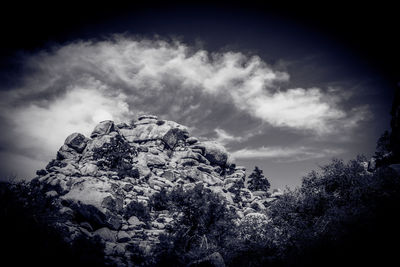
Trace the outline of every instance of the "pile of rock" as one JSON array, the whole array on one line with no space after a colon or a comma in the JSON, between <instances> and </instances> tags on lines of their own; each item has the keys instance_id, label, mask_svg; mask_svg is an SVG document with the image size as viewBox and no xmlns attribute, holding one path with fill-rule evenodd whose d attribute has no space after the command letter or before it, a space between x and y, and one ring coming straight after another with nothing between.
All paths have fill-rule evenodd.
<instances>
[{"instance_id":1,"label":"pile of rock","mask_svg":"<svg viewBox=\"0 0 400 267\"><path fill-rule=\"evenodd\" d=\"M244 187L236 188L246 177L245 168L236 166L230 162L228 153L224 147L212 141L202 141L190 136L186 127L172 121L160 120L155 116L148 115L139 117L137 121L131 124L122 123L116 124L112 121L104 121L96 126L89 138L79 133L74 133L67 137L64 144L57 153L57 158L51 161L46 168L37 172L37 177L33 179L30 186L37 188L52 200L60 215L69 218L65 224L69 232L65 237L68 242L80 235L85 235L89 237L100 237L105 245L105 252L108 261L122 265L129 265L130 252L125 247L132 245L137 246L145 252L158 242L158 236L165 231L167 225L172 223L177 215L166 210L158 211L150 208L150 217L147 222L136 216L126 216L123 211L134 202L147 206L152 195L163 190L171 190L179 186L185 190L201 184L224 197L227 205L234 208L240 219L252 213L265 211L271 201L279 197L280 192L251 191Z\"/></svg>"}]
</instances>

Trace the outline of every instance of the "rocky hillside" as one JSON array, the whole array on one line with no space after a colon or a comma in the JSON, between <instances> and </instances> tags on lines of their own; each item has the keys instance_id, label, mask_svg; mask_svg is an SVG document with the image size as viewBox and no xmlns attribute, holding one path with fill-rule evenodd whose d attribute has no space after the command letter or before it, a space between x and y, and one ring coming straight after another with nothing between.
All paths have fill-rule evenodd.
<instances>
[{"instance_id":1,"label":"rocky hillside","mask_svg":"<svg viewBox=\"0 0 400 267\"><path fill-rule=\"evenodd\" d=\"M280 192L252 191L244 186L246 168L234 165L224 147L214 141L201 141L190 135L186 127L172 121L160 120L155 116L145 115L130 124L122 123L116 124L112 121L103 121L95 127L89 138L79 133L74 133L67 137L64 144L57 153L57 157L48 164L46 168L38 171L36 176L27 186L35 197L44 197L51 203L53 215L64 220L48 221L49 226L61 231L66 242L71 243L78 238L84 237L95 240L100 240L104 246L105 262L122 266L132 266L132 250L127 248L133 246L144 255L151 255L153 249L159 242L159 237L167 231L182 214L175 209L171 209L159 203L162 197L175 190L185 192L199 186L219 196L227 209L233 212L237 224L249 217L265 217L264 212L273 201L282 193ZM223 265L223 258L217 253L202 260L214 261L214 265Z\"/></svg>"}]
</instances>

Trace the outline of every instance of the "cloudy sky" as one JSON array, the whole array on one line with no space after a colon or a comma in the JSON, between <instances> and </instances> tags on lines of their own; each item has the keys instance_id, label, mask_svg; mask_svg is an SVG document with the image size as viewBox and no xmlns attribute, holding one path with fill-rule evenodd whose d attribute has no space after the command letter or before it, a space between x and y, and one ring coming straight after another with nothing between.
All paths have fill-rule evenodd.
<instances>
[{"instance_id":1,"label":"cloudy sky","mask_svg":"<svg viewBox=\"0 0 400 267\"><path fill-rule=\"evenodd\" d=\"M325 33L319 28L289 16L277 16L271 13L256 13L233 10L225 13L220 9L202 11L178 8L165 10L141 9L131 13L125 12L76 25L37 43L27 49L16 47L6 58L1 69L0 112L1 133L0 138L0 173L3 178L15 173L19 177L34 177L34 172L55 156L56 152L70 132L79 132L89 135L94 126L101 120L129 121L142 112L189 126L192 135L207 139L217 140L226 146L239 165L245 165L250 171L256 165L262 168L274 187L296 186L300 184L302 176L334 157L349 159L361 153L371 157L378 136L389 127L389 113L392 93L388 80L379 71L365 63L368 59L342 40Z\"/></svg>"}]
</instances>

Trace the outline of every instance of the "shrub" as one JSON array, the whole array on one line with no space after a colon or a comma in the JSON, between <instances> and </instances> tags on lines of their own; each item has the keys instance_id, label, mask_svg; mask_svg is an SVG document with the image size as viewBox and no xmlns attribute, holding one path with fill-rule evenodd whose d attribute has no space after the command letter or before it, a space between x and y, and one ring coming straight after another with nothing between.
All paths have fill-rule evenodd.
<instances>
[{"instance_id":1,"label":"shrub","mask_svg":"<svg viewBox=\"0 0 400 267\"><path fill-rule=\"evenodd\" d=\"M344 259L345 255L360 260L363 254L363 249L371 251L380 249L375 245L380 243L384 235L379 232L386 232L388 227L394 236L400 236L396 227L390 226L393 219L391 214L400 212L399 198L400 188L400 181L397 174L389 168L381 168L372 174L366 171L362 163L366 161L365 157L360 156L346 163L341 160L335 159L330 163L322 167L320 172L313 171L304 178L301 187L294 190L289 190L279 199L274 202L269 209L269 216L271 220L271 225L274 229L274 238L275 248L279 249L280 256L287 261L292 260L297 261L301 259L306 266L311 260L315 263L325 261L324 257L331 257L337 261Z\"/></svg>"},{"instance_id":2,"label":"shrub","mask_svg":"<svg viewBox=\"0 0 400 267\"><path fill-rule=\"evenodd\" d=\"M135 148L131 146L119 135L115 136L117 137L111 138L110 143L105 143L102 147L94 149L93 159L98 161L97 164L101 169L106 170L112 170L118 172L118 176L122 178L128 176L135 178L139 178L139 173L137 169L132 169L133 157L137 156L137 152Z\"/></svg>"},{"instance_id":3,"label":"shrub","mask_svg":"<svg viewBox=\"0 0 400 267\"><path fill-rule=\"evenodd\" d=\"M170 198L165 188L162 188L161 191L160 191L156 193L151 196L149 201L149 205L157 211L166 210L170 205Z\"/></svg>"},{"instance_id":4,"label":"shrub","mask_svg":"<svg viewBox=\"0 0 400 267\"><path fill-rule=\"evenodd\" d=\"M266 242L272 237L268 235L271 233L268 231L269 225L268 217L266 215L259 213L252 213L245 216L240 222L238 228L239 238L245 242L266 245Z\"/></svg>"},{"instance_id":5,"label":"shrub","mask_svg":"<svg viewBox=\"0 0 400 267\"><path fill-rule=\"evenodd\" d=\"M132 216L136 216L137 217L141 220L146 223L151 219L150 214L149 208L140 202L135 201L131 201L125 208L124 212L124 216L127 220L128 219Z\"/></svg>"},{"instance_id":6,"label":"shrub","mask_svg":"<svg viewBox=\"0 0 400 267\"><path fill-rule=\"evenodd\" d=\"M232 211L228 209L223 199L217 194L206 188L201 185L196 185L194 188L186 191L181 188L173 189L167 196L170 210L181 214L175 220L167 235L160 240L159 251L159 257L172 265L171 261L178 265L187 264L192 261L208 255L216 251L223 251L227 243L234 235L234 230L235 226L233 220L236 216Z\"/></svg>"}]
</instances>

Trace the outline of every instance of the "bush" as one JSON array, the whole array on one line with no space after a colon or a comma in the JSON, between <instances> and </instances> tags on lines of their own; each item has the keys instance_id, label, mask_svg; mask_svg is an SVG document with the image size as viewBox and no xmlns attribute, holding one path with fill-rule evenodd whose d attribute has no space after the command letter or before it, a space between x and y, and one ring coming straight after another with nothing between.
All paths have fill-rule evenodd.
<instances>
[{"instance_id":1,"label":"bush","mask_svg":"<svg viewBox=\"0 0 400 267\"><path fill-rule=\"evenodd\" d=\"M133 157L137 156L137 152L135 148L131 146L119 135L115 137L111 139L109 143L105 143L102 147L94 149L93 159L98 161L97 164L100 169L117 171L119 177L124 178L122 177L129 176L135 178L139 178L139 173L137 169L132 169Z\"/></svg>"},{"instance_id":2,"label":"bush","mask_svg":"<svg viewBox=\"0 0 400 267\"><path fill-rule=\"evenodd\" d=\"M325 262L328 257L331 265L342 264L345 257L350 257L359 264L363 254L363 249L370 251L369 256L373 256L373 251L379 251L377 244L382 242L382 236L391 236L380 232L386 233L388 226L393 236L399 236L399 232L396 227L390 226L393 219L391 214L400 212L399 198L400 188L400 181L395 172L388 168L381 168L373 174L366 171L362 164L366 159L360 156L346 163L341 160L336 159L321 168L320 172L313 171L304 178L301 187L292 191L288 191L271 205L269 209L269 215L274 232L275 249L278 249L282 260L309 265L311 260L314 264ZM385 246L384 242L378 246Z\"/></svg>"},{"instance_id":3,"label":"bush","mask_svg":"<svg viewBox=\"0 0 400 267\"><path fill-rule=\"evenodd\" d=\"M167 235L160 239L160 244L158 250L158 255L159 259L173 265L185 265L192 261L208 255L216 251L223 252L229 240L233 238L235 226L233 220L236 216L233 211L229 210L221 197L201 185L197 185L192 189L185 191L181 188L175 189L167 195L168 200L165 203L169 203L168 208L172 211L176 211L179 215L175 220Z\"/></svg>"},{"instance_id":4,"label":"bush","mask_svg":"<svg viewBox=\"0 0 400 267\"><path fill-rule=\"evenodd\" d=\"M242 219L238 227L239 238L248 243L262 244L265 246L267 241L271 238L269 230L269 223L268 218L266 215L259 213L252 213L254 214L249 214Z\"/></svg>"},{"instance_id":5,"label":"bush","mask_svg":"<svg viewBox=\"0 0 400 267\"><path fill-rule=\"evenodd\" d=\"M131 201L126 207L124 211L124 215L125 219L129 219L131 216L135 216L139 218L141 220L146 223L151 219L149 208L143 204L139 202L135 201Z\"/></svg>"},{"instance_id":6,"label":"bush","mask_svg":"<svg viewBox=\"0 0 400 267\"><path fill-rule=\"evenodd\" d=\"M162 188L161 191L160 191L156 193L151 196L149 201L149 205L157 211L165 210L168 209L171 204L170 202L170 198L165 188Z\"/></svg>"}]
</instances>

